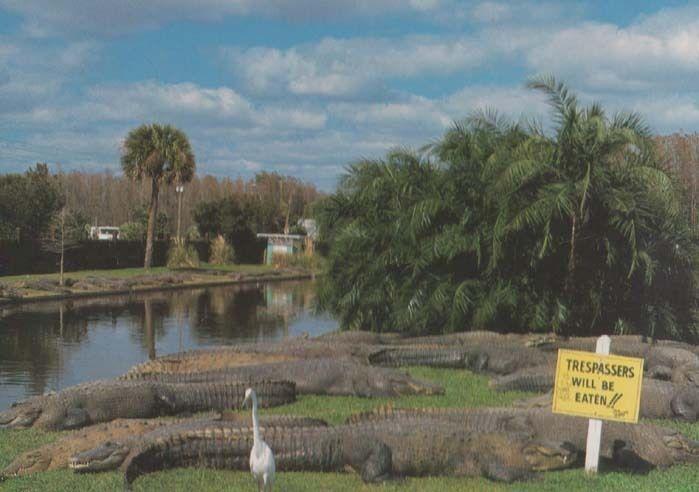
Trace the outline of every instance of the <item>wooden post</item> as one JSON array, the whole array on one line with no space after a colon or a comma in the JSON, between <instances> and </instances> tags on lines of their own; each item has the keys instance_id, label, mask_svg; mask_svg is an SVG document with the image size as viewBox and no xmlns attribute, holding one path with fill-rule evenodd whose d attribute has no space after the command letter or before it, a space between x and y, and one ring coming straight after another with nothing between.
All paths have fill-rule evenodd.
<instances>
[{"instance_id":1,"label":"wooden post","mask_svg":"<svg viewBox=\"0 0 699 492\"><path fill-rule=\"evenodd\" d=\"M600 447L601 443L602 421L597 419L590 419L589 422L586 446L585 470L587 474L596 474L598 469ZM596 354L609 355L611 340L606 334L598 338L596 346Z\"/></svg>"}]
</instances>

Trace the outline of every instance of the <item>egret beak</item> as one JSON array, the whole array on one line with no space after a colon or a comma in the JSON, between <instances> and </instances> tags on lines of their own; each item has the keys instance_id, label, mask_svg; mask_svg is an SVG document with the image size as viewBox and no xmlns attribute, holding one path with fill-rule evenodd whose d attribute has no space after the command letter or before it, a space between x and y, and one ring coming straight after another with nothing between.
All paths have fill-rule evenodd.
<instances>
[{"instance_id":1,"label":"egret beak","mask_svg":"<svg viewBox=\"0 0 699 492\"><path fill-rule=\"evenodd\" d=\"M247 408L247 403L249 402L250 398L249 396L246 396L243 401L242 404L242 408Z\"/></svg>"}]
</instances>

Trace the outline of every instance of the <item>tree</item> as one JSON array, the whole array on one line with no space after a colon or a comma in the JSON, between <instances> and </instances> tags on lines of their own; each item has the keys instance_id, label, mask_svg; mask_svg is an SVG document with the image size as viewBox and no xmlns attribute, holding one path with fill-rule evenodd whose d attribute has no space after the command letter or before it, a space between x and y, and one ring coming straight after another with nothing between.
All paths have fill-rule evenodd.
<instances>
[{"instance_id":1,"label":"tree","mask_svg":"<svg viewBox=\"0 0 699 492\"><path fill-rule=\"evenodd\" d=\"M54 217L51 234L44 238L41 245L43 250L49 253L59 255L59 285L64 286L64 271L65 255L66 251L73 249L79 246L80 241L86 239L87 232L86 227L87 222L83 216L78 212L68 212L65 206Z\"/></svg>"},{"instance_id":2,"label":"tree","mask_svg":"<svg viewBox=\"0 0 699 492\"><path fill-rule=\"evenodd\" d=\"M534 128L526 145L500 167L498 177L489 192L500 198L498 224L493 239L494 247L519 236L534 239L537 256L530 259L542 276L552 270L558 273L557 278L548 277L541 285L536 310L562 320L561 328L573 332L598 332L605 327L614 327L623 332L633 325L635 329L651 335L682 336L691 323L686 293L657 291L659 285L681 285L691 292L694 284L688 273L694 249L685 218L680 216L680 195L670 175L662 167L648 128L641 117L634 113L618 113L610 117L598 103L583 108L565 85L549 76L531 80L529 86L546 94L553 112L554 130L550 136Z\"/></svg>"},{"instance_id":3,"label":"tree","mask_svg":"<svg viewBox=\"0 0 699 492\"><path fill-rule=\"evenodd\" d=\"M150 180L151 184L151 195L148 212L148 224L144 265L147 269L151 267L153 246L156 224L159 194L162 184L181 183L189 182L193 177L196 165L194 156L187 136L181 131L169 125L150 124L138 127L129 132L124 143L121 160L122 168L126 176L135 181Z\"/></svg>"},{"instance_id":4,"label":"tree","mask_svg":"<svg viewBox=\"0 0 699 492\"><path fill-rule=\"evenodd\" d=\"M194 219L201 234L211 238L221 235L232 245L239 259L254 261L254 253L257 240L253 228L253 213L248 202L241 202L232 195L215 201L207 202L201 202L195 207Z\"/></svg>"},{"instance_id":5,"label":"tree","mask_svg":"<svg viewBox=\"0 0 699 492\"><path fill-rule=\"evenodd\" d=\"M8 174L0 177L0 234L5 237L24 239L36 239L42 237L56 214L64 206L64 195L55 177L50 174L47 165L39 163L33 168L29 168L25 174Z\"/></svg>"}]
</instances>

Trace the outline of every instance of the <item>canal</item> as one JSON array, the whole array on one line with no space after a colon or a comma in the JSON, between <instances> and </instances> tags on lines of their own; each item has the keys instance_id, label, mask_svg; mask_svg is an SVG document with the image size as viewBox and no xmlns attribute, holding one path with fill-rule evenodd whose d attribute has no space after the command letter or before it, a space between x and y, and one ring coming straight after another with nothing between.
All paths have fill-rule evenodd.
<instances>
[{"instance_id":1,"label":"canal","mask_svg":"<svg viewBox=\"0 0 699 492\"><path fill-rule=\"evenodd\" d=\"M13 401L91 380L118 376L134 365L152 357L195 348L251 341L278 340L307 333L313 336L335 329L337 324L331 317L313 314L314 284L311 280L234 285L156 292L131 296L118 296L39 303L0 308L0 410L9 406Z\"/></svg>"}]
</instances>

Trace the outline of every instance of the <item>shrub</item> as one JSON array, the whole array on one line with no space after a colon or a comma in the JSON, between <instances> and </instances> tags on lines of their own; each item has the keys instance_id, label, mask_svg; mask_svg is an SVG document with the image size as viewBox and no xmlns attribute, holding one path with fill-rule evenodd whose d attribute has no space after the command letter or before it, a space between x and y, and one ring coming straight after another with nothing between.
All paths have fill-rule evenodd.
<instances>
[{"instance_id":1,"label":"shrub","mask_svg":"<svg viewBox=\"0 0 699 492\"><path fill-rule=\"evenodd\" d=\"M187 239L190 240L199 240L201 239L201 235L196 225L191 225L187 230L185 234Z\"/></svg>"},{"instance_id":2,"label":"shrub","mask_svg":"<svg viewBox=\"0 0 699 492\"><path fill-rule=\"evenodd\" d=\"M199 257L196 249L192 245L188 244L182 239L176 239L168 252L167 268L199 268Z\"/></svg>"},{"instance_id":3,"label":"shrub","mask_svg":"<svg viewBox=\"0 0 699 492\"><path fill-rule=\"evenodd\" d=\"M222 235L218 235L212 242L211 244L210 263L216 265L226 265L234 262L234 258L235 256L233 247L227 243L225 239Z\"/></svg>"},{"instance_id":4,"label":"shrub","mask_svg":"<svg viewBox=\"0 0 699 492\"><path fill-rule=\"evenodd\" d=\"M120 240L129 241L144 241L146 234L146 228L142 223L138 222L128 222L121 225L119 235Z\"/></svg>"}]
</instances>

